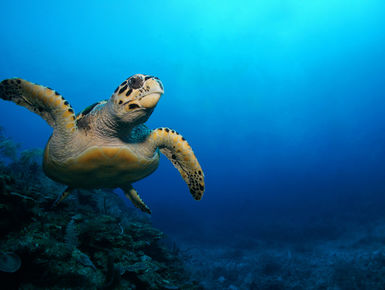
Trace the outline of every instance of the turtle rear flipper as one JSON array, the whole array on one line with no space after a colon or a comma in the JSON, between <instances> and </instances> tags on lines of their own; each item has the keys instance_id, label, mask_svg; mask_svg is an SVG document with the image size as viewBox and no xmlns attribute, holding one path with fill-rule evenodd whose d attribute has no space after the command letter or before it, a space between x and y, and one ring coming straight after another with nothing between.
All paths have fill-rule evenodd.
<instances>
[{"instance_id":1,"label":"turtle rear flipper","mask_svg":"<svg viewBox=\"0 0 385 290\"><path fill-rule=\"evenodd\" d=\"M10 101L22 106L39 115L52 127L56 130L60 130L62 134L75 132L74 131L76 127L75 122L75 115L73 110L67 101L57 92L49 88L39 85L17 78L3 80L0 84L0 98Z\"/></svg>"},{"instance_id":2,"label":"turtle rear flipper","mask_svg":"<svg viewBox=\"0 0 385 290\"><path fill-rule=\"evenodd\" d=\"M151 210L149 208L142 200L137 192L132 186L133 185L128 185L121 188L124 192L126 197L133 203L135 207L139 208L141 210L146 213L151 214Z\"/></svg>"},{"instance_id":3,"label":"turtle rear flipper","mask_svg":"<svg viewBox=\"0 0 385 290\"><path fill-rule=\"evenodd\" d=\"M151 133L150 138L154 143L156 147L159 147L160 151L171 161L189 187L190 192L196 200L200 200L202 197L205 189L204 174L198 161L192 149L185 139L177 132L168 128L158 128Z\"/></svg>"}]
</instances>

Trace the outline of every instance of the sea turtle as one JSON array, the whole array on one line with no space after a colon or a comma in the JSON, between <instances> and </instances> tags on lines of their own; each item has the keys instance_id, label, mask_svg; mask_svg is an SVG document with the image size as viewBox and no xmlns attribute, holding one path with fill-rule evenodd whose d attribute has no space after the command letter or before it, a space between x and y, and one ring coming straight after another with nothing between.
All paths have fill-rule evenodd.
<instances>
[{"instance_id":1,"label":"sea turtle","mask_svg":"<svg viewBox=\"0 0 385 290\"><path fill-rule=\"evenodd\" d=\"M204 190L204 174L191 148L185 139L174 130L167 128L148 129L143 123L149 118L164 91L161 81L156 76L137 74L130 77L117 87L110 99L96 103L88 107L76 116L70 104L55 90L17 78L3 80L0 84L0 98L20 105L41 116L53 129L53 133L49 139L45 148L43 160L43 169L47 176L60 183L67 185L66 190L60 195L59 202L76 188L94 189L99 188L121 188L134 205L146 213L152 213L132 186L133 183L151 174L159 166L159 151L165 155L178 170L187 184L191 193L196 200L201 200Z\"/></svg>"}]
</instances>

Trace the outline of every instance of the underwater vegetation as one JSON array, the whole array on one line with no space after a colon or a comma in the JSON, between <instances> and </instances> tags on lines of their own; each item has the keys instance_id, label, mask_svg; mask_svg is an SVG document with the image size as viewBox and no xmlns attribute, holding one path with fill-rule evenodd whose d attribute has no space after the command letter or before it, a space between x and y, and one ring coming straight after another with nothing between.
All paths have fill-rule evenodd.
<instances>
[{"instance_id":1,"label":"underwater vegetation","mask_svg":"<svg viewBox=\"0 0 385 290\"><path fill-rule=\"evenodd\" d=\"M90 289L202 289L197 282L190 281L176 246L169 247L165 235L151 225L150 220L135 209L127 208L117 195L109 191L99 190L93 192L80 190L55 207L51 206L64 187L43 176L41 165L41 150L18 151L19 146L1 134L0 139L0 152L2 160L0 167L0 279L3 286L7 284L7 289L61 289L65 288Z\"/></svg>"}]
</instances>

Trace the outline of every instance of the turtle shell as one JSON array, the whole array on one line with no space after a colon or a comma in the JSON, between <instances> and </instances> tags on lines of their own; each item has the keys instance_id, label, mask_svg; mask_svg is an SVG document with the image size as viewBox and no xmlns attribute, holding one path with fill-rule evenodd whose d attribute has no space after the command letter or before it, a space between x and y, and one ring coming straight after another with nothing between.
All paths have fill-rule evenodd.
<instances>
[{"instance_id":1,"label":"turtle shell","mask_svg":"<svg viewBox=\"0 0 385 290\"><path fill-rule=\"evenodd\" d=\"M45 172L50 178L73 187L84 188L93 188L108 187L115 188L139 180L152 173L158 167L159 161L159 153L157 150L151 158L147 158L137 154L128 147L93 146L74 157L69 158L65 161L59 163L54 161L50 156L48 147L45 148L43 167Z\"/></svg>"}]
</instances>

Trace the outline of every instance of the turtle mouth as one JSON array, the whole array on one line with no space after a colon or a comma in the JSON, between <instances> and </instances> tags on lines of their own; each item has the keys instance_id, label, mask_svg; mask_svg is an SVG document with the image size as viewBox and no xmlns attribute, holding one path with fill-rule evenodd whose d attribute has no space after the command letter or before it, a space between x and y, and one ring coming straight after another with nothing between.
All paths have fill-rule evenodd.
<instances>
[{"instance_id":1,"label":"turtle mouth","mask_svg":"<svg viewBox=\"0 0 385 290\"><path fill-rule=\"evenodd\" d=\"M153 92L143 96L139 99L131 100L124 103L123 105L127 107L127 110L141 109L144 110L149 109L153 109L157 104L162 94L161 92Z\"/></svg>"},{"instance_id":2,"label":"turtle mouth","mask_svg":"<svg viewBox=\"0 0 385 290\"><path fill-rule=\"evenodd\" d=\"M157 104L163 92L163 91L161 92L153 92L143 96L138 102L141 106L147 109L151 109L155 107Z\"/></svg>"}]
</instances>

